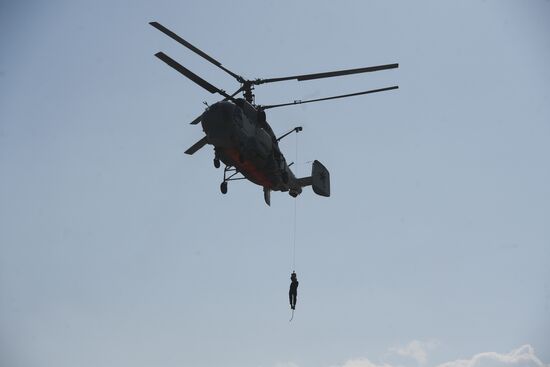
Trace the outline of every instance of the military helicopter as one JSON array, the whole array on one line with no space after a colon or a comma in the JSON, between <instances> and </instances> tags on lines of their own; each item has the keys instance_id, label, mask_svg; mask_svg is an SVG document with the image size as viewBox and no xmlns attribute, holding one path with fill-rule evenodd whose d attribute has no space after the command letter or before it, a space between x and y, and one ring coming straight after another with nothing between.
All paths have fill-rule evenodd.
<instances>
[{"instance_id":1,"label":"military helicopter","mask_svg":"<svg viewBox=\"0 0 550 367\"><path fill-rule=\"evenodd\" d=\"M398 68L398 63L343 70L265 79L246 79L226 68L218 61L156 21L149 24L235 78L242 85L231 95L213 85L192 72L161 51L154 55L186 77L212 94L217 93L225 98L207 107L205 111L191 122L192 126L201 122L205 136L184 152L190 156L209 143L214 146L214 166L219 169L222 161L225 165L223 179L220 189L223 194L227 193L229 181L245 179L263 187L265 204L270 205L271 191L288 192L293 198L302 193L302 187L310 186L317 195L330 197L330 176L328 170L317 160L313 161L311 177L297 178L289 167L294 163L288 164L278 145L280 140L292 133L302 131L302 127L297 127L279 137L276 136L267 121L265 110L275 108L369 94L397 89L398 86L370 90L354 93L307 100L297 100L287 103L268 105L259 105L255 103L253 91L256 85L292 80L303 81ZM244 98L235 98L241 91Z\"/></svg>"}]
</instances>

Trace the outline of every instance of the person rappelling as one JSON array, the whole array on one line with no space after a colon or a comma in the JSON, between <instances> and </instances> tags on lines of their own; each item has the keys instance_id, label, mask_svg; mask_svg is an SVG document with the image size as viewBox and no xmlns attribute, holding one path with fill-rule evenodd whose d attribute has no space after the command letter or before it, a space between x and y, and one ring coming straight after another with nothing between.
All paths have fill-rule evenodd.
<instances>
[{"instance_id":1,"label":"person rappelling","mask_svg":"<svg viewBox=\"0 0 550 367\"><path fill-rule=\"evenodd\" d=\"M296 273L293 271L290 278L291 282L289 290L289 298L290 306L292 310L296 310L295 309L297 298L297 290L299 283L297 279Z\"/></svg>"}]
</instances>

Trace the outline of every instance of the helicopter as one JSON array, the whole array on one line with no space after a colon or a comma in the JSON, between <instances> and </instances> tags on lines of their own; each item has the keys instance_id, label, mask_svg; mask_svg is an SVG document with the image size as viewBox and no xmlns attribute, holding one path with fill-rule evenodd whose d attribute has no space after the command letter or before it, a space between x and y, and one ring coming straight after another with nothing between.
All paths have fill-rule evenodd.
<instances>
[{"instance_id":1,"label":"helicopter","mask_svg":"<svg viewBox=\"0 0 550 367\"><path fill-rule=\"evenodd\" d=\"M399 68L397 63L351 69L264 79L246 79L226 68L221 63L159 23L154 21L149 24L233 77L241 85L234 93L230 94L206 81L164 53L159 51L155 56L174 69L210 93L224 96L222 100L207 107L203 113L193 120L190 124L195 125L201 122L205 136L185 151L186 154L192 155L208 144L214 146L214 168L221 168L221 161L225 164L220 190L222 194L227 194L229 181L246 179L262 187L266 205L271 206L271 191L287 192L294 198L301 194L304 187L310 186L317 195L330 197L330 173L318 160L313 161L311 175L307 177L297 178L290 168L294 162L288 164L279 147L279 142L288 135L302 131L302 127L298 126L277 138L266 118L266 110L282 107L369 94L398 89L398 86L394 86L335 96L306 100L296 100L287 103L268 105L256 105L253 90L258 85L292 80L303 81ZM235 97L242 92L242 97Z\"/></svg>"}]
</instances>

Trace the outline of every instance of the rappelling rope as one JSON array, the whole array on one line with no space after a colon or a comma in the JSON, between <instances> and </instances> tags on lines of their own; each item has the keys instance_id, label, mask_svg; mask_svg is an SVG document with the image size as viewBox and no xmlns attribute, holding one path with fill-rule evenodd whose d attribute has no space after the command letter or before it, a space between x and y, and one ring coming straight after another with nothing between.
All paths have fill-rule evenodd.
<instances>
[{"instance_id":1,"label":"rappelling rope","mask_svg":"<svg viewBox=\"0 0 550 367\"><path fill-rule=\"evenodd\" d=\"M295 198L294 201L294 213L293 236L293 240L292 261L292 272L295 272L296 247L297 217L297 198ZM296 172L296 176L298 176L298 170L299 164L297 163L298 161L298 135L296 132L296 138L295 143L296 141L295 152ZM292 309L292 313L289 321L290 323L293 319L294 315L294 309Z\"/></svg>"},{"instance_id":2,"label":"rappelling rope","mask_svg":"<svg viewBox=\"0 0 550 367\"><path fill-rule=\"evenodd\" d=\"M292 270L294 273L295 269L295 265L296 249L296 232L297 212L297 199L294 199L294 220L293 239L293 257Z\"/></svg>"},{"instance_id":3,"label":"rappelling rope","mask_svg":"<svg viewBox=\"0 0 550 367\"><path fill-rule=\"evenodd\" d=\"M292 270L294 273L295 269L296 246L296 240L297 218L297 198L295 198L294 201L294 215L293 236L293 255ZM298 135L296 132L295 137L296 135L295 144L295 152L296 172L296 176L298 176L298 166L299 168L298 159Z\"/></svg>"}]
</instances>

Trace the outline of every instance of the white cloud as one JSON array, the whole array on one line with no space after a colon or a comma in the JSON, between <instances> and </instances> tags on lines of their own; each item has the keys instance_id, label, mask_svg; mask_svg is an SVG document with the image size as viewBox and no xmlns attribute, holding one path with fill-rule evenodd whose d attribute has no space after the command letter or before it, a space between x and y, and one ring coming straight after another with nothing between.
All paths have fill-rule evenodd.
<instances>
[{"instance_id":1,"label":"white cloud","mask_svg":"<svg viewBox=\"0 0 550 367\"><path fill-rule=\"evenodd\" d=\"M387 364L376 364L365 358L360 358L358 359L352 359L347 361L342 367L392 367L391 365Z\"/></svg>"},{"instance_id":2,"label":"white cloud","mask_svg":"<svg viewBox=\"0 0 550 367\"><path fill-rule=\"evenodd\" d=\"M424 341L414 340L410 342L410 343L403 347L391 348L389 350L390 352L395 353L401 356L413 358L418 364L423 365L427 362L428 351L434 349L437 345L437 341Z\"/></svg>"},{"instance_id":3,"label":"white cloud","mask_svg":"<svg viewBox=\"0 0 550 367\"><path fill-rule=\"evenodd\" d=\"M545 364L536 356L534 348L530 345L524 345L508 353L486 352L480 353L473 356L469 359L463 359L442 363L435 367L550 367L550 364ZM419 363L425 363L427 360L427 351L434 348L437 344L436 342L425 342L413 341L406 346L401 348L391 348L390 352L413 358ZM346 361L341 367L410 367L397 364L377 364L366 358L359 358Z\"/></svg>"},{"instance_id":4,"label":"white cloud","mask_svg":"<svg viewBox=\"0 0 550 367\"><path fill-rule=\"evenodd\" d=\"M275 367L299 367L296 363L292 362L283 362L275 364Z\"/></svg>"},{"instance_id":5,"label":"white cloud","mask_svg":"<svg viewBox=\"0 0 550 367\"><path fill-rule=\"evenodd\" d=\"M550 364L544 364L535 354L534 348L530 345L524 345L519 348L514 350L506 354L501 354L494 352L487 352L476 354L470 359L464 359L448 362L441 364L436 367L550 367Z\"/></svg>"}]
</instances>

